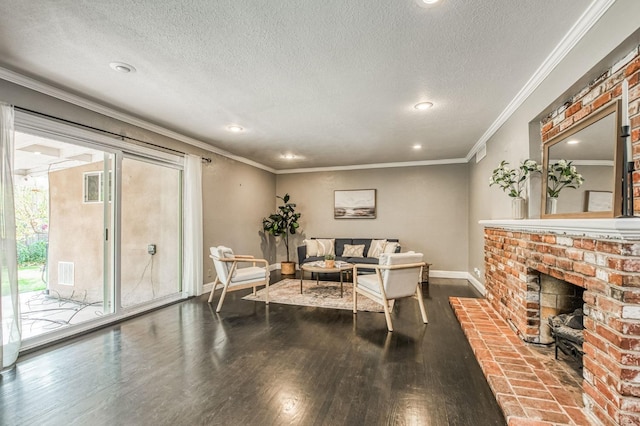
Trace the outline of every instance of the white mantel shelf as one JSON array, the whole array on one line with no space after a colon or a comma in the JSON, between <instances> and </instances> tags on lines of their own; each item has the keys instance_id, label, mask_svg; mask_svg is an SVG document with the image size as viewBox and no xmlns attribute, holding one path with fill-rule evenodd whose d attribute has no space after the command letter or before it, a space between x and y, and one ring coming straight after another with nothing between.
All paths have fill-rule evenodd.
<instances>
[{"instance_id":1,"label":"white mantel shelf","mask_svg":"<svg viewBox=\"0 0 640 426\"><path fill-rule=\"evenodd\" d=\"M515 220L480 220L478 223L486 228L497 228L516 231L545 232L564 235L579 236L608 239L640 240L640 217L636 218L589 219L537 219Z\"/></svg>"}]
</instances>

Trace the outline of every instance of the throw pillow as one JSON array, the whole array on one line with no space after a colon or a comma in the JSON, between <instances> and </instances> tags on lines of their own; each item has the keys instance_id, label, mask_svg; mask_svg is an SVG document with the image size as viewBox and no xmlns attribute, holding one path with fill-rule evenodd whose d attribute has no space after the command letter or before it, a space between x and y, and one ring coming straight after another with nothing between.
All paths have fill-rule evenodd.
<instances>
[{"instance_id":1,"label":"throw pillow","mask_svg":"<svg viewBox=\"0 0 640 426\"><path fill-rule=\"evenodd\" d=\"M306 257L314 257L318 255L318 244L316 240L309 239L305 239L303 242L305 243L306 247Z\"/></svg>"},{"instance_id":2,"label":"throw pillow","mask_svg":"<svg viewBox=\"0 0 640 426\"><path fill-rule=\"evenodd\" d=\"M384 253L395 253L399 245L399 243L395 242L386 242L386 244L384 248Z\"/></svg>"},{"instance_id":3,"label":"throw pillow","mask_svg":"<svg viewBox=\"0 0 640 426\"><path fill-rule=\"evenodd\" d=\"M331 255L335 255L335 240L333 239L317 239L314 241L316 241L318 245L318 249L317 256L323 256L331 254Z\"/></svg>"},{"instance_id":4,"label":"throw pillow","mask_svg":"<svg viewBox=\"0 0 640 426\"><path fill-rule=\"evenodd\" d=\"M364 244L360 245L353 245L345 244L344 247L343 253L342 257L363 257L364 249L365 245Z\"/></svg>"},{"instance_id":5,"label":"throw pillow","mask_svg":"<svg viewBox=\"0 0 640 426\"><path fill-rule=\"evenodd\" d=\"M384 248L386 244L386 239L377 240L373 239L371 243L369 250L367 254L367 257L379 258L382 253L384 252Z\"/></svg>"}]
</instances>

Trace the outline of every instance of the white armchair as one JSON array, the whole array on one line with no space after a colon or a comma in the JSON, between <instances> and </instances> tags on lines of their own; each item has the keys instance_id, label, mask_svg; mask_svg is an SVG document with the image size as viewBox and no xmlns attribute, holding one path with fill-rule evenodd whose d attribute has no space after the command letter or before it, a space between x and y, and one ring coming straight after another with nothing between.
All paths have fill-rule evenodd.
<instances>
[{"instance_id":1,"label":"white armchair","mask_svg":"<svg viewBox=\"0 0 640 426\"><path fill-rule=\"evenodd\" d=\"M370 264L355 264L353 270L353 313L357 315L357 300L358 294L365 296L383 305L386 322L389 331L394 331L391 319L389 301L401 298L410 297L416 297L424 324L428 322L420 285L423 267L427 264L423 260L423 254L419 253L407 252L409 253L399 253L381 254L378 266L374 266ZM376 274L358 275L358 268L371 270L373 266Z\"/></svg>"},{"instance_id":2,"label":"white armchair","mask_svg":"<svg viewBox=\"0 0 640 426\"><path fill-rule=\"evenodd\" d=\"M253 287L253 293L256 294L256 287L265 285L266 291L266 304L269 304L269 282L270 274L268 261L264 259L257 259L252 256L242 255L234 255L233 250L224 246L210 247L210 256L213 261L217 276L207 302L212 303L214 292L222 285L222 293L215 312L220 312L223 303L227 292L249 288ZM239 268L238 263L252 263L252 266ZM256 266L259 264L264 266Z\"/></svg>"}]
</instances>

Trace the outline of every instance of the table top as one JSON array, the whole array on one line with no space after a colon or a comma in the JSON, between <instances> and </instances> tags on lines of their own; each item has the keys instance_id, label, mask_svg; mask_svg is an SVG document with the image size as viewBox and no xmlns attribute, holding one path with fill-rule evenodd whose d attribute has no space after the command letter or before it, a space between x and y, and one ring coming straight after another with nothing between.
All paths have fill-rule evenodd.
<instances>
[{"instance_id":1,"label":"table top","mask_svg":"<svg viewBox=\"0 0 640 426\"><path fill-rule=\"evenodd\" d=\"M328 273L333 272L339 272L353 268L353 264L345 262L336 262L335 267L333 268L328 268L324 267L324 261L317 261L319 262L314 262L302 264L300 267L301 270L312 272L317 272L321 273L324 272Z\"/></svg>"}]
</instances>

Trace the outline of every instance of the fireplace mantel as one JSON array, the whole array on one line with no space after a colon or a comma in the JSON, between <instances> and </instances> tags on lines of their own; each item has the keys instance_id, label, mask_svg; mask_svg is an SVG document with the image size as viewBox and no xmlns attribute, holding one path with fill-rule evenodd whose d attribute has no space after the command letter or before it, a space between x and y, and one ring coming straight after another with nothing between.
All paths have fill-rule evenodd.
<instances>
[{"instance_id":1,"label":"fireplace mantel","mask_svg":"<svg viewBox=\"0 0 640 426\"><path fill-rule=\"evenodd\" d=\"M479 220L480 225L489 228L498 228L522 232L550 233L562 235L579 236L583 236L596 238L630 240L631 241L640 240L640 217L632 218L590 219L538 219L516 220Z\"/></svg>"}]
</instances>

